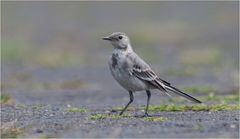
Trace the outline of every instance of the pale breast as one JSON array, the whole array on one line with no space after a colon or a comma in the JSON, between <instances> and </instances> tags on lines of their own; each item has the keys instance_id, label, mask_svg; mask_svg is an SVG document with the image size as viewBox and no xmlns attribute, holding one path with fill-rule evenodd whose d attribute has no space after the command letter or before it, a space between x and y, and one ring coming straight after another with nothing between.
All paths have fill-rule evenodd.
<instances>
[{"instance_id":1,"label":"pale breast","mask_svg":"<svg viewBox=\"0 0 240 139\"><path fill-rule=\"evenodd\" d=\"M130 74L129 69L129 63L126 62L130 62L126 59L125 55L114 53L113 53L109 60L109 66L112 74L115 79L121 86L127 90L135 91L146 90L147 88L147 87L146 83L134 76Z\"/></svg>"}]
</instances>

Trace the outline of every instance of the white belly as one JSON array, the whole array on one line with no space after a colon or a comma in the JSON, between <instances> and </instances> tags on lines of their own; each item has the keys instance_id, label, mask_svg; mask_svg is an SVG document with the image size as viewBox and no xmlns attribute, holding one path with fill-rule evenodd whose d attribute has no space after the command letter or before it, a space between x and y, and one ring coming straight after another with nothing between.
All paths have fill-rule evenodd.
<instances>
[{"instance_id":1,"label":"white belly","mask_svg":"<svg viewBox=\"0 0 240 139\"><path fill-rule=\"evenodd\" d=\"M132 75L130 75L130 73L124 64L123 61L118 61L117 65L114 67L113 68L111 58L109 62L110 69L112 73L113 76L118 83L124 88L129 91L136 91L147 90L148 88L148 86L142 81L136 77Z\"/></svg>"},{"instance_id":2,"label":"white belly","mask_svg":"<svg viewBox=\"0 0 240 139\"><path fill-rule=\"evenodd\" d=\"M112 72L112 74L113 76L120 85L127 90L132 91L137 91L146 90L147 88L146 84L144 82L133 76L130 76L130 74L123 73L123 72L117 69L113 69Z\"/></svg>"}]
</instances>

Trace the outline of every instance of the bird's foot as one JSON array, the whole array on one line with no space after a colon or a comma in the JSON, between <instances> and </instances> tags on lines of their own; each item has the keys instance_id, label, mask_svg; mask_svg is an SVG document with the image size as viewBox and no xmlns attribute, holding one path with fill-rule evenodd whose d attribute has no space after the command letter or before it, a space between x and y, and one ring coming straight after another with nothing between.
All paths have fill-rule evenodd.
<instances>
[{"instance_id":1,"label":"bird's foot","mask_svg":"<svg viewBox=\"0 0 240 139\"><path fill-rule=\"evenodd\" d=\"M146 112L143 117L152 117Z\"/></svg>"},{"instance_id":2,"label":"bird's foot","mask_svg":"<svg viewBox=\"0 0 240 139\"><path fill-rule=\"evenodd\" d=\"M119 116L120 114L120 117L123 113L124 112L120 112Z\"/></svg>"},{"instance_id":3,"label":"bird's foot","mask_svg":"<svg viewBox=\"0 0 240 139\"><path fill-rule=\"evenodd\" d=\"M135 115L134 117L138 118L151 117L153 117L147 113L143 114L145 115Z\"/></svg>"}]
</instances>

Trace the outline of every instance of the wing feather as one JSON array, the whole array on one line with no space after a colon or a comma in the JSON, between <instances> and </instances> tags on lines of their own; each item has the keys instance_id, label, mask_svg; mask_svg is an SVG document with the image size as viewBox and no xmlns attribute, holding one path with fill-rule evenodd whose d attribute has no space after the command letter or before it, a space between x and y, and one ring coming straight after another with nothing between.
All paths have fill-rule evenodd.
<instances>
[{"instance_id":1,"label":"wing feather","mask_svg":"<svg viewBox=\"0 0 240 139\"><path fill-rule=\"evenodd\" d=\"M159 78L150 68L142 69L141 70L140 66L136 65L133 66L132 74L138 78L142 80L146 81L157 88L166 92L167 90L162 86L166 85L170 85L171 84Z\"/></svg>"},{"instance_id":2,"label":"wing feather","mask_svg":"<svg viewBox=\"0 0 240 139\"><path fill-rule=\"evenodd\" d=\"M143 80L152 81L156 80L159 81L165 85L170 85L170 83L166 81L159 78L152 70L148 68L144 69L142 69L138 66L134 65L133 67L132 74Z\"/></svg>"},{"instance_id":3,"label":"wing feather","mask_svg":"<svg viewBox=\"0 0 240 139\"><path fill-rule=\"evenodd\" d=\"M171 85L170 83L166 81L159 78L153 71L148 64L145 63L137 54L133 53L132 53L128 55L130 66L130 74L133 75L139 79L148 83L154 87L160 90L165 92L166 94L170 96L167 92L170 91L188 99L195 102L200 103L202 102L189 95L172 86Z\"/></svg>"}]
</instances>

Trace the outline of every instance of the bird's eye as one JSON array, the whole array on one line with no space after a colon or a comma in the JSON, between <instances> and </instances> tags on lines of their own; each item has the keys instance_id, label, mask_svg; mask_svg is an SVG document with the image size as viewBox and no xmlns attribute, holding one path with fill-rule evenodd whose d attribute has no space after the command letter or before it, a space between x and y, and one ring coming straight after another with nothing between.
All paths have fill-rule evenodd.
<instances>
[{"instance_id":1,"label":"bird's eye","mask_svg":"<svg viewBox=\"0 0 240 139\"><path fill-rule=\"evenodd\" d=\"M124 37L120 36L117 38L121 40L121 39Z\"/></svg>"}]
</instances>

